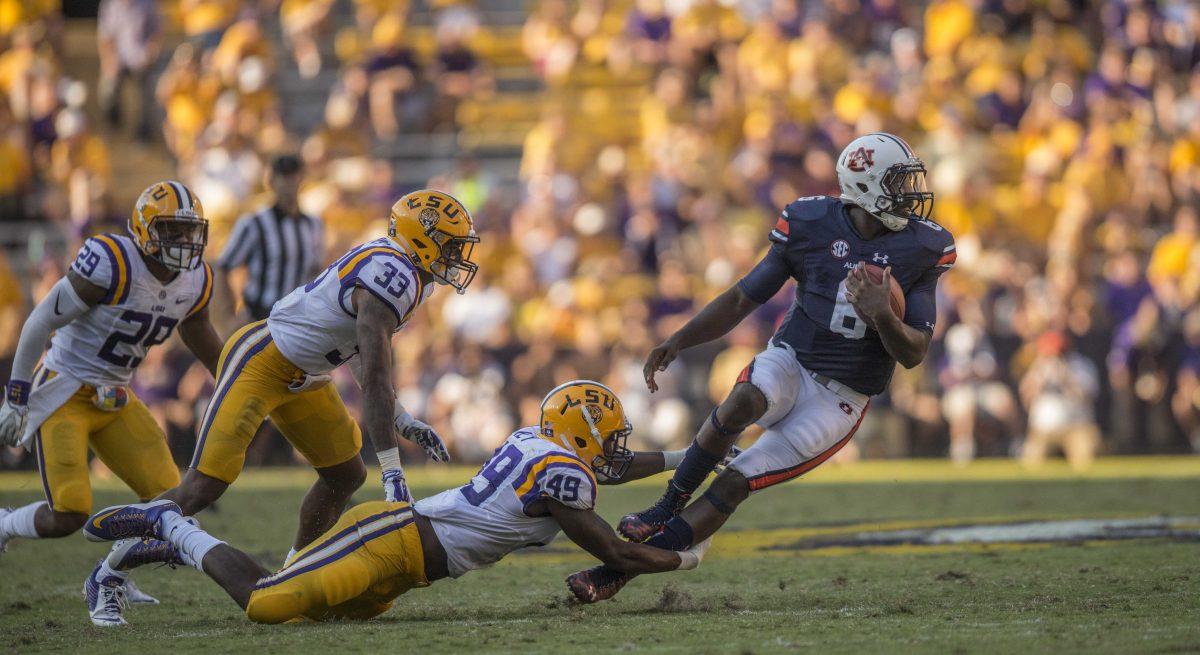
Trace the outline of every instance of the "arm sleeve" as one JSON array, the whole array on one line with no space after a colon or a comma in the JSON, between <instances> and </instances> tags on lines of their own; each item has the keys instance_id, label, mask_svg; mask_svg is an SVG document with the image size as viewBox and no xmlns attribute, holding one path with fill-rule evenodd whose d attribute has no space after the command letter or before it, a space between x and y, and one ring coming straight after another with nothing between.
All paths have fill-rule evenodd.
<instances>
[{"instance_id":1,"label":"arm sleeve","mask_svg":"<svg viewBox=\"0 0 1200 655\"><path fill-rule=\"evenodd\" d=\"M930 333L934 331L937 316L936 301L936 290L937 282L943 272L948 269L936 266L927 270L910 289L905 296L906 309L904 319L904 323L914 328Z\"/></svg>"},{"instance_id":2,"label":"arm sleeve","mask_svg":"<svg viewBox=\"0 0 1200 655\"><path fill-rule=\"evenodd\" d=\"M745 276L737 284L738 288L749 298L760 304L766 303L775 295L792 276L789 266L784 256L778 247L773 245L759 263Z\"/></svg>"},{"instance_id":3,"label":"arm sleeve","mask_svg":"<svg viewBox=\"0 0 1200 655\"><path fill-rule=\"evenodd\" d=\"M250 254L257 246L257 231L251 228L256 219L256 214L240 218L236 223L217 262L219 268L226 271L246 264Z\"/></svg>"},{"instance_id":4,"label":"arm sleeve","mask_svg":"<svg viewBox=\"0 0 1200 655\"><path fill-rule=\"evenodd\" d=\"M27 382L32 380L33 370L43 352L52 332L63 327L87 312L89 308L86 304L76 293L69 280L65 277L57 282L50 292L33 310L22 328L14 359L10 378Z\"/></svg>"}]
</instances>

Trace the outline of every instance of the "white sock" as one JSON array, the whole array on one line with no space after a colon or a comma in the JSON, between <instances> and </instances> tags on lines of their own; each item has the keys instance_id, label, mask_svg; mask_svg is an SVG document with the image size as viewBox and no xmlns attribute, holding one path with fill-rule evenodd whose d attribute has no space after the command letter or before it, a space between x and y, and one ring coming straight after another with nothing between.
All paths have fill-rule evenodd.
<instances>
[{"instance_id":1,"label":"white sock","mask_svg":"<svg viewBox=\"0 0 1200 655\"><path fill-rule=\"evenodd\" d=\"M284 564L286 565L288 563L292 560L298 551L294 547L290 549L285 558Z\"/></svg>"},{"instance_id":2,"label":"white sock","mask_svg":"<svg viewBox=\"0 0 1200 655\"><path fill-rule=\"evenodd\" d=\"M0 538L22 537L33 539L40 538L36 531L35 522L35 515L40 507L47 505L47 501L39 501L16 509L0 519Z\"/></svg>"},{"instance_id":3,"label":"white sock","mask_svg":"<svg viewBox=\"0 0 1200 655\"><path fill-rule=\"evenodd\" d=\"M181 556L185 563L204 573L202 563L205 555L215 547L225 543L210 535L183 516L175 512L166 512L161 515L161 531L165 538L179 549Z\"/></svg>"},{"instance_id":4,"label":"white sock","mask_svg":"<svg viewBox=\"0 0 1200 655\"><path fill-rule=\"evenodd\" d=\"M114 569L109 565L107 556L101 563L96 575L97 580L102 580L110 576L114 576L122 580L128 579L129 573L128 571L122 571Z\"/></svg>"}]
</instances>

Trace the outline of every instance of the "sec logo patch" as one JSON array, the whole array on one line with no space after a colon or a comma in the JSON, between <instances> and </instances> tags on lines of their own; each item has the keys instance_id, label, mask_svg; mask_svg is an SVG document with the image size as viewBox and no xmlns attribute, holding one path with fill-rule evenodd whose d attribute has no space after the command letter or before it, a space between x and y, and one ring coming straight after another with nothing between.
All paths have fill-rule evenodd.
<instances>
[{"instance_id":1,"label":"sec logo patch","mask_svg":"<svg viewBox=\"0 0 1200 655\"><path fill-rule=\"evenodd\" d=\"M850 251L850 247L847 241L843 239L838 239L831 244L830 249L831 254L836 258L843 259L847 257Z\"/></svg>"}]
</instances>

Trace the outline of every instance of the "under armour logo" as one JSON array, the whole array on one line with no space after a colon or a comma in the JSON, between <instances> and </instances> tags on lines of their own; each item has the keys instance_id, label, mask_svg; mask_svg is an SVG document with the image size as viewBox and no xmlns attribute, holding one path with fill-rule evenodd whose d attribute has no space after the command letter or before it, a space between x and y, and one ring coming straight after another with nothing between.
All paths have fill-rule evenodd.
<instances>
[{"instance_id":1,"label":"under armour logo","mask_svg":"<svg viewBox=\"0 0 1200 655\"><path fill-rule=\"evenodd\" d=\"M883 265L888 265L889 256L886 254L874 253L873 258L873 262Z\"/></svg>"}]
</instances>

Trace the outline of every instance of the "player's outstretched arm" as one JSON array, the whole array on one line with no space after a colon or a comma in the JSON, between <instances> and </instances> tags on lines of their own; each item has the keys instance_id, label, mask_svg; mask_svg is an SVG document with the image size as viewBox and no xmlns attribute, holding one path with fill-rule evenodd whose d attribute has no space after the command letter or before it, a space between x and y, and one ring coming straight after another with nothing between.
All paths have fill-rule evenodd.
<instances>
[{"instance_id":1,"label":"player's outstretched arm","mask_svg":"<svg viewBox=\"0 0 1200 655\"><path fill-rule=\"evenodd\" d=\"M547 508L565 534L576 544L611 568L630 574L652 573L697 568L709 543L705 541L685 551L672 551L621 540L611 527L592 510L574 509L552 499L546 499Z\"/></svg>"},{"instance_id":2,"label":"player's outstretched arm","mask_svg":"<svg viewBox=\"0 0 1200 655\"><path fill-rule=\"evenodd\" d=\"M217 372L218 363L223 344L212 323L208 305L186 317L179 325L179 334L184 343L202 364L208 369L215 379Z\"/></svg>"},{"instance_id":3,"label":"player's outstretched arm","mask_svg":"<svg viewBox=\"0 0 1200 655\"><path fill-rule=\"evenodd\" d=\"M0 411L0 446L16 446L23 436L28 402L32 386L34 368L39 360L52 333L75 320L101 301L106 291L70 270L65 277L59 280L47 295L34 309L23 325L14 359L9 381L5 390L5 401Z\"/></svg>"},{"instance_id":4,"label":"player's outstretched arm","mask_svg":"<svg viewBox=\"0 0 1200 655\"><path fill-rule=\"evenodd\" d=\"M649 389L653 392L658 390L658 386L654 379L656 373L665 370L681 351L694 346L710 342L723 336L736 326L761 304L747 295L739 286L735 285L716 297L685 325L650 352L644 366L643 373Z\"/></svg>"},{"instance_id":5,"label":"player's outstretched arm","mask_svg":"<svg viewBox=\"0 0 1200 655\"><path fill-rule=\"evenodd\" d=\"M655 475L662 472L675 470L684 459L687 449L668 451L641 451L633 453L633 458L626 472L619 478L609 478L597 475L598 482L602 485L617 485ZM726 465L741 453L741 449L734 446L718 468Z\"/></svg>"}]
</instances>

